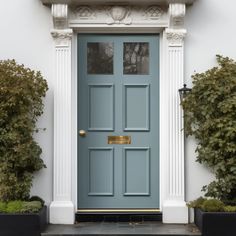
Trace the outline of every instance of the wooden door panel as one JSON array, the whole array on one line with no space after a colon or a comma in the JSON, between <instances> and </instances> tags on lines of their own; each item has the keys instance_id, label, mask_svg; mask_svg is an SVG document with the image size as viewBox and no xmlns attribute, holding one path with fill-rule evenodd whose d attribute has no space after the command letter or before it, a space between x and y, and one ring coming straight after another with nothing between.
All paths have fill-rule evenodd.
<instances>
[{"instance_id":1,"label":"wooden door panel","mask_svg":"<svg viewBox=\"0 0 236 236\"><path fill-rule=\"evenodd\" d=\"M86 132L86 136L78 136L78 208L159 208L159 202L159 77L159 35L78 35L78 128ZM108 143L108 136L129 136L131 142L122 144Z\"/></svg>"}]
</instances>

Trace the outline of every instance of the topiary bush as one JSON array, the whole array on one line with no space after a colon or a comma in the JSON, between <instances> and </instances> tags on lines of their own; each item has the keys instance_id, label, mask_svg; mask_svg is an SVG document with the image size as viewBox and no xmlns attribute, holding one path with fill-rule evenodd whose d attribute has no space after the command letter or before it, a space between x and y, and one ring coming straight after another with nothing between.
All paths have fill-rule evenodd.
<instances>
[{"instance_id":1,"label":"topiary bush","mask_svg":"<svg viewBox=\"0 0 236 236\"><path fill-rule=\"evenodd\" d=\"M201 204L201 209L206 212L223 212L224 210L224 206L225 206L223 202L217 199L211 199L204 201L202 205Z\"/></svg>"},{"instance_id":2,"label":"topiary bush","mask_svg":"<svg viewBox=\"0 0 236 236\"><path fill-rule=\"evenodd\" d=\"M197 156L197 161L206 165L214 172L216 179L207 186L203 186L203 191L206 191L206 196L219 199L226 203L234 205L236 204L236 123L236 62L230 58L217 55L216 57L219 65L210 69L203 73L198 73L192 76L193 80L193 87L191 91L182 103L184 111L185 131L187 135L192 135L197 139L198 143L196 150Z\"/></svg>"},{"instance_id":3,"label":"topiary bush","mask_svg":"<svg viewBox=\"0 0 236 236\"><path fill-rule=\"evenodd\" d=\"M5 213L6 212L7 204L6 202L0 202L0 213Z\"/></svg>"},{"instance_id":4,"label":"topiary bush","mask_svg":"<svg viewBox=\"0 0 236 236\"><path fill-rule=\"evenodd\" d=\"M6 203L7 202L0 202L0 213L11 213L9 214L18 213L35 213L39 212L42 208L43 206L41 202L39 201L21 201L17 200L19 201L10 201Z\"/></svg>"},{"instance_id":5,"label":"topiary bush","mask_svg":"<svg viewBox=\"0 0 236 236\"><path fill-rule=\"evenodd\" d=\"M188 203L187 204L188 207L191 208L201 208L202 210L202 207L203 203L208 199L201 197L200 197L196 199L192 201L191 201Z\"/></svg>"},{"instance_id":6,"label":"topiary bush","mask_svg":"<svg viewBox=\"0 0 236 236\"><path fill-rule=\"evenodd\" d=\"M11 201L7 203L6 208L6 213L20 213L21 211L23 202L21 201Z\"/></svg>"},{"instance_id":7,"label":"topiary bush","mask_svg":"<svg viewBox=\"0 0 236 236\"><path fill-rule=\"evenodd\" d=\"M236 206L224 206L224 212L236 212Z\"/></svg>"},{"instance_id":8,"label":"topiary bush","mask_svg":"<svg viewBox=\"0 0 236 236\"><path fill-rule=\"evenodd\" d=\"M31 196L29 199L29 201L37 201L41 202L41 205L44 206L45 202L43 199L38 196Z\"/></svg>"},{"instance_id":9,"label":"topiary bush","mask_svg":"<svg viewBox=\"0 0 236 236\"><path fill-rule=\"evenodd\" d=\"M187 205L190 208L199 208L203 211L208 212L236 212L236 206L227 205L225 204L221 201L217 199L209 199L201 197L200 197L196 199L196 200L188 202Z\"/></svg>"},{"instance_id":10,"label":"topiary bush","mask_svg":"<svg viewBox=\"0 0 236 236\"><path fill-rule=\"evenodd\" d=\"M39 72L30 69L18 64L13 60L0 61L0 201L23 200L29 198L30 189L32 185L33 173L39 170L45 166L42 159L40 157L42 151L39 145L35 141L33 136L35 131L37 131L36 124L38 118L43 112L44 105L42 100L45 96L48 89L47 83Z\"/></svg>"},{"instance_id":11,"label":"topiary bush","mask_svg":"<svg viewBox=\"0 0 236 236\"><path fill-rule=\"evenodd\" d=\"M39 212L39 211L42 207L43 206L41 202L39 201L32 201L28 202L23 202L22 205L21 212L24 213L34 213Z\"/></svg>"}]
</instances>

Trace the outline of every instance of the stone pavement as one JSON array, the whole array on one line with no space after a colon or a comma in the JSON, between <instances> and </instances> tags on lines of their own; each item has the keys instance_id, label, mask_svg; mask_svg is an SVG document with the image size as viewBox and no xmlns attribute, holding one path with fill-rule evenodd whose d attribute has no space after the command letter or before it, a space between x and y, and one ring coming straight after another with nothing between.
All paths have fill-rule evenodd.
<instances>
[{"instance_id":1,"label":"stone pavement","mask_svg":"<svg viewBox=\"0 0 236 236\"><path fill-rule=\"evenodd\" d=\"M78 223L74 225L49 225L45 231L45 232L40 235L45 236L77 236L75 235L83 236L87 236L91 235L93 236L97 235L104 236L116 236L120 235L125 236L137 235L142 236L152 235L163 236L200 236L201 234L197 228L194 224L189 224L185 225L181 224L164 224L160 222L152 221L149 222L145 221L143 222L84 222Z\"/></svg>"}]
</instances>

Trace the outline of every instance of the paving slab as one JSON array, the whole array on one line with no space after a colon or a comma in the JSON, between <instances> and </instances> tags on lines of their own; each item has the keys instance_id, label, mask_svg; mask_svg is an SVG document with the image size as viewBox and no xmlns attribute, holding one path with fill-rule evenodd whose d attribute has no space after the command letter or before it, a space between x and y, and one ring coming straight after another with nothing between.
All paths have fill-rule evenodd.
<instances>
[{"instance_id":1,"label":"paving slab","mask_svg":"<svg viewBox=\"0 0 236 236\"><path fill-rule=\"evenodd\" d=\"M84 222L78 223L74 225L48 225L47 229L40 235L45 236L77 236L75 235L84 236L93 236L97 235L104 236L129 236L133 235L144 236L150 235L165 236L201 236L201 234L197 227L193 224L164 224L160 222L155 222L153 221L149 222L146 221L142 222Z\"/></svg>"}]
</instances>

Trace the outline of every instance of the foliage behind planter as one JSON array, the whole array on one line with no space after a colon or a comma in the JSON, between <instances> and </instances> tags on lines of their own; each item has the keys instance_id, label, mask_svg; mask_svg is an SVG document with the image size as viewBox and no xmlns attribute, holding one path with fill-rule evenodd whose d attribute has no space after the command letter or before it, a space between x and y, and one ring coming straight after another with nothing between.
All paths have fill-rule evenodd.
<instances>
[{"instance_id":1,"label":"foliage behind planter","mask_svg":"<svg viewBox=\"0 0 236 236\"><path fill-rule=\"evenodd\" d=\"M0 202L0 213L35 213L39 212L42 208L43 206L41 202L39 201L21 201L17 200L19 201L10 201L6 203L7 202Z\"/></svg>"},{"instance_id":2,"label":"foliage behind planter","mask_svg":"<svg viewBox=\"0 0 236 236\"><path fill-rule=\"evenodd\" d=\"M191 208L200 209L205 212L232 212L236 213L236 206L225 205L223 202L217 199L210 199L199 197L199 198L195 200L188 203L187 206Z\"/></svg>"},{"instance_id":3,"label":"foliage behind planter","mask_svg":"<svg viewBox=\"0 0 236 236\"><path fill-rule=\"evenodd\" d=\"M213 68L203 73L193 75L193 87L191 92L182 103L184 111L185 127L185 131L187 135L194 135L198 142L197 151L197 162L205 164L212 169L217 179L206 186L202 187L206 192L206 196L220 199L229 204L235 204L236 192L236 62L228 58L217 56L217 59L219 66Z\"/></svg>"},{"instance_id":4,"label":"foliage behind planter","mask_svg":"<svg viewBox=\"0 0 236 236\"><path fill-rule=\"evenodd\" d=\"M40 157L42 151L38 144L35 141L33 137L34 132L37 131L36 126L37 119L43 112L43 103L42 98L45 97L47 89L48 89L46 81L43 79L41 74L23 66L24 65L19 65L13 60L8 60L4 61L0 61L0 201L6 201L19 199L26 200L29 196L31 186L34 172L39 170L45 166L42 159Z\"/></svg>"}]
</instances>

